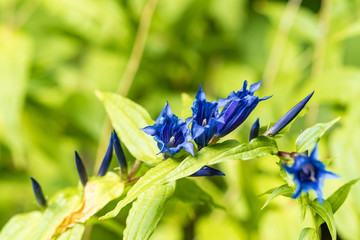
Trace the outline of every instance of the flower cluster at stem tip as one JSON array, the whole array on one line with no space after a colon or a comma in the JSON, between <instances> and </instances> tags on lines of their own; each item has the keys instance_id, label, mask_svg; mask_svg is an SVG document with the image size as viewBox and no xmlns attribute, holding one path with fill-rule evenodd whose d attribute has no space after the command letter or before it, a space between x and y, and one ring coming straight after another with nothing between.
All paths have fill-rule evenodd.
<instances>
[{"instance_id":1,"label":"flower cluster at stem tip","mask_svg":"<svg viewBox=\"0 0 360 240\"><path fill-rule=\"evenodd\" d=\"M143 128L144 132L154 137L160 150L159 153L163 153L165 159L174 155L183 149L194 156L194 146L192 140L197 144L198 150L210 144L215 142L220 138L225 136L241 125L255 108L259 102L268 99L269 97L260 98L254 95L255 91L259 89L261 82L252 84L247 90L247 81L244 81L243 88L239 91L230 93L227 98L211 102L207 101L201 86L196 95L196 99L191 107L193 115L185 120L181 119L174 115L168 103L167 103L157 119L154 125Z\"/></svg>"}]
</instances>

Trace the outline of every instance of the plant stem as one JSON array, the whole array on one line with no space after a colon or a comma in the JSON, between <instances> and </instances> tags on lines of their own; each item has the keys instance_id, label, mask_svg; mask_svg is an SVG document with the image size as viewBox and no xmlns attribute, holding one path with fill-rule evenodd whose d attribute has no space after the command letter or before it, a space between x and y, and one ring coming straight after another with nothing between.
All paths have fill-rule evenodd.
<instances>
[{"instance_id":1,"label":"plant stem","mask_svg":"<svg viewBox=\"0 0 360 240\"><path fill-rule=\"evenodd\" d=\"M131 180L131 177L135 174L140 167L142 163L140 160L136 159L136 160L133 165L128 176L127 181L128 182L132 181Z\"/></svg>"},{"instance_id":2,"label":"plant stem","mask_svg":"<svg viewBox=\"0 0 360 240\"><path fill-rule=\"evenodd\" d=\"M136 74L142 57L149 30L152 19L153 14L155 10L158 0L148 0L145 5L140 18L140 22L135 40L132 51L127 64L126 68L124 72L117 91L119 93L123 96L127 96ZM103 154L107 146L108 137L112 128L111 124L108 118L106 116L102 129L102 133L100 137L98 150L94 167L94 173L96 173L101 164Z\"/></svg>"},{"instance_id":3,"label":"plant stem","mask_svg":"<svg viewBox=\"0 0 360 240\"><path fill-rule=\"evenodd\" d=\"M320 240L320 236L318 227L315 220L315 213L313 209L311 208L310 203L309 195L307 194L306 196L308 208L309 208L312 221L313 227L315 229L316 233L316 239Z\"/></svg>"},{"instance_id":4,"label":"plant stem","mask_svg":"<svg viewBox=\"0 0 360 240\"><path fill-rule=\"evenodd\" d=\"M288 40L289 33L292 27L299 8L302 0L289 0L280 21L271 51L265 67L264 74L264 80L265 78L264 84L267 86L273 86L274 82L280 67L281 60Z\"/></svg>"}]
</instances>

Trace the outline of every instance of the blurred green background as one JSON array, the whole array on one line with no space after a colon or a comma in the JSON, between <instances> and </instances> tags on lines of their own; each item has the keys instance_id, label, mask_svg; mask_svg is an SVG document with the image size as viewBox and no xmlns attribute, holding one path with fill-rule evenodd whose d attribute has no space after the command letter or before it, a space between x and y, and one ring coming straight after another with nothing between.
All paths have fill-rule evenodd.
<instances>
[{"instance_id":1,"label":"blurred green background","mask_svg":"<svg viewBox=\"0 0 360 240\"><path fill-rule=\"evenodd\" d=\"M279 149L286 151L295 151L295 140L301 130L318 122L327 122L341 115L341 120L320 142L321 159L332 159L330 169L343 178L325 182L325 197L346 181L360 176L360 24L360 0L301 0L281 1L251 0L131 0L25 0L0 0L0 229L13 214L36 209L29 176L36 178L48 196L65 187L78 185L78 179L72 152L78 150L89 172L95 172L105 150L110 130L107 126L104 108L94 94L95 90L118 92L143 105L155 119L167 99L177 115L181 113L181 92L188 92L193 98L201 83L210 100L227 96L230 91L241 89L244 79L252 83L264 79L257 96L274 95L271 99L260 103L245 123L230 136L244 142L255 119L259 116L262 126L273 122L314 89L316 93L309 103L308 113L294 122L288 135L279 141ZM275 156L248 162L228 162L218 166L228 176L196 179L196 183L213 197L214 201L225 208L215 208L202 196L192 195L181 186L170 203L152 239L297 239L302 227L299 208L295 200L280 197L262 211L260 209L266 198L256 196L281 184ZM339 236L343 239L360 239L360 184L356 184L346 203L335 216ZM119 229L96 223L85 235L83 239L118 239L126 217L126 210L116 219Z\"/></svg>"}]
</instances>

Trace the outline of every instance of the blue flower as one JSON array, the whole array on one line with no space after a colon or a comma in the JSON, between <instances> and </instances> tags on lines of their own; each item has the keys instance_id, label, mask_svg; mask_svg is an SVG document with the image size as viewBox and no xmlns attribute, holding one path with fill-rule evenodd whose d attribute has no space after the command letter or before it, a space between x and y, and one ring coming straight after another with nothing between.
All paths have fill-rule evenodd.
<instances>
[{"instance_id":1,"label":"blue flower","mask_svg":"<svg viewBox=\"0 0 360 240\"><path fill-rule=\"evenodd\" d=\"M222 119L223 123L219 123L217 127L216 137L219 138L223 137L231 132L236 129L239 125L243 123L259 102L267 99L272 96L261 98L256 97L258 96L253 96L254 92L259 88L262 81L255 83L249 86L251 87L247 91L247 81L244 81L242 90L235 92L231 92L226 99L220 99L218 102L218 108L224 107L218 118Z\"/></svg>"},{"instance_id":2,"label":"blue flower","mask_svg":"<svg viewBox=\"0 0 360 240\"><path fill-rule=\"evenodd\" d=\"M215 169L208 166L203 166L201 169L189 176L189 177L193 177L210 176L225 176L225 174L219 170Z\"/></svg>"},{"instance_id":3,"label":"blue flower","mask_svg":"<svg viewBox=\"0 0 360 240\"><path fill-rule=\"evenodd\" d=\"M156 120L155 124L151 126L148 126L142 129L146 133L154 137L154 139L157 143L158 147L161 151L158 153L163 153L165 159L172 156L177 153L182 149L184 149L188 152L194 155L193 143L191 142L192 138L190 134L189 126L191 119L187 119L187 121L180 119L175 115L173 113L168 103L167 102L162 111Z\"/></svg>"},{"instance_id":4,"label":"blue flower","mask_svg":"<svg viewBox=\"0 0 360 240\"><path fill-rule=\"evenodd\" d=\"M30 177L31 181L32 181L32 185L33 189L37 202L41 209L47 206L47 202L44 195L42 191L42 189L40 185L34 178Z\"/></svg>"},{"instance_id":5,"label":"blue flower","mask_svg":"<svg viewBox=\"0 0 360 240\"><path fill-rule=\"evenodd\" d=\"M77 169L82 185L85 186L88 180L88 179L85 167L78 153L75 150L75 160Z\"/></svg>"},{"instance_id":6,"label":"blue flower","mask_svg":"<svg viewBox=\"0 0 360 240\"><path fill-rule=\"evenodd\" d=\"M218 105L215 101L209 102L206 99L205 93L203 91L200 84L200 88L196 95L196 99L193 103L193 106L191 107L193 114L192 122L191 131L192 136L197 145L199 150L207 145L216 133L218 124L223 121L221 119L217 118L218 114Z\"/></svg>"},{"instance_id":7,"label":"blue flower","mask_svg":"<svg viewBox=\"0 0 360 240\"><path fill-rule=\"evenodd\" d=\"M290 167L282 163L282 165L286 171L294 176L293 179L296 185L296 188L292 198L296 198L300 196L301 192L308 193L311 189L315 191L318 197L318 200L322 205L323 201L323 197L322 190L324 183L324 179L331 179L338 178L339 176L331 172L325 170L325 165L317 159L318 157L318 149L316 144L314 149L309 156L300 155L296 156L294 164Z\"/></svg>"},{"instance_id":8,"label":"blue flower","mask_svg":"<svg viewBox=\"0 0 360 240\"><path fill-rule=\"evenodd\" d=\"M266 136L272 136L276 134L280 131L292 121L300 112L303 109L314 93L314 91L311 93L296 105L284 115L269 129L263 134Z\"/></svg>"},{"instance_id":9,"label":"blue flower","mask_svg":"<svg viewBox=\"0 0 360 240\"><path fill-rule=\"evenodd\" d=\"M97 176L100 177L104 176L108 170L109 167L112 159L113 153L113 133L112 131L110 138L109 144L102 162L98 172Z\"/></svg>"},{"instance_id":10,"label":"blue flower","mask_svg":"<svg viewBox=\"0 0 360 240\"><path fill-rule=\"evenodd\" d=\"M249 142L253 139L257 137L258 137L260 125L259 120L259 118L257 118L255 122L254 122L250 131L249 140Z\"/></svg>"},{"instance_id":11,"label":"blue flower","mask_svg":"<svg viewBox=\"0 0 360 240\"><path fill-rule=\"evenodd\" d=\"M128 175L128 168L126 159L125 155L121 146L120 140L117 134L114 129L112 136L113 142L113 143L115 151L121 171L121 179L125 181Z\"/></svg>"}]
</instances>

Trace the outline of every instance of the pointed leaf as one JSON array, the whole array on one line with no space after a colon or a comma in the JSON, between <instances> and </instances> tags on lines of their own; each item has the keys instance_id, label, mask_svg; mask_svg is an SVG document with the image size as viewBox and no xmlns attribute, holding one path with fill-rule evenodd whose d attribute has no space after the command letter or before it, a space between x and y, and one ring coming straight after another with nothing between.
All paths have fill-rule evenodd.
<instances>
[{"instance_id":1,"label":"pointed leaf","mask_svg":"<svg viewBox=\"0 0 360 240\"><path fill-rule=\"evenodd\" d=\"M108 172L104 177L94 177L88 181L84 189L84 194L82 203L80 207L71 213L65 218L57 229L56 234L64 232L68 228L72 227L77 223L84 223L92 216L96 213L106 205L112 200L120 197L124 189L124 185L121 181L119 176L112 172Z\"/></svg>"},{"instance_id":2,"label":"pointed leaf","mask_svg":"<svg viewBox=\"0 0 360 240\"><path fill-rule=\"evenodd\" d=\"M224 209L224 206L220 205L216 203L211 195L199 186L198 185L195 181L189 178L185 178L178 180L176 183L176 189L174 195L175 198L177 198L183 202L188 202L194 205L205 205L211 207L215 207Z\"/></svg>"},{"instance_id":3,"label":"pointed leaf","mask_svg":"<svg viewBox=\"0 0 360 240\"><path fill-rule=\"evenodd\" d=\"M267 154L275 154L277 150L276 142L272 139L264 136L259 137L254 139L249 143L241 144L234 140L228 140L224 142L213 145L208 146L200 151L194 156L189 156L181 162L179 166L172 172L162 181L163 183L168 182L174 181L181 178L186 177L196 172L204 166L207 165L212 165L217 163L226 161L231 160L248 160L258 158L263 156Z\"/></svg>"},{"instance_id":4,"label":"pointed leaf","mask_svg":"<svg viewBox=\"0 0 360 240\"><path fill-rule=\"evenodd\" d=\"M310 207L325 221L331 234L332 240L336 240L336 228L335 221L331 207L330 203L326 200L325 199L323 204L321 204L316 200L315 200L310 203ZM318 227L319 227L321 223L319 222L317 223Z\"/></svg>"},{"instance_id":5,"label":"pointed leaf","mask_svg":"<svg viewBox=\"0 0 360 240\"><path fill-rule=\"evenodd\" d=\"M261 210L265 208L272 200L278 196L283 195L281 196L291 197L293 193L294 190L289 186L286 184L280 186L279 187L274 189L269 197L266 201L261 209Z\"/></svg>"},{"instance_id":6,"label":"pointed leaf","mask_svg":"<svg viewBox=\"0 0 360 240\"><path fill-rule=\"evenodd\" d=\"M316 230L313 228L305 228L303 229L302 230L300 234L299 239L300 240L318 240L318 238Z\"/></svg>"},{"instance_id":7,"label":"pointed leaf","mask_svg":"<svg viewBox=\"0 0 360 240\"><path fill-rule=\"evenodd\" d=\"M319 123L305 130L300 134L296 140L296 146L297 152L304 152L304 151L313 149L315 145L319 140L331 126L332 126L341 118L337 118L327 123Z\"/></svg>"},{"instance_id":8,"label":"pointed leaf","mask_svg":"<svg viewBox=\"0 0 360 240\"><path fill-rule=\"evenodd\" d=\"M345 184L335 191L331 196L327 198L327 200L330 204L332 208L333 213L335 213L341 206L345 201L348 195L353 184L360 180L360 178L357 178Z\"/></svg>"},{"instance_id":9,"label":"pointed leaf","mask_svg":"<svg viewBox=\"0 0 360 240\"><path fill-rule=\"evenodd\" d=\"M124 240L148 240L155 229L161 218L165 210L167 201L170 199L175 189L175 182L167 184L163 185L157 184L151 187L146 191L139 195L138 199L133 204L128 216L126 223L126 227L124 231Z\"/></svg>"},{"instance_id":10,"label":"pointed leaf","mask_svg":"<svg viewBox=\"0 0 360 240\"><path fill-rule=\"evenodd\" d=\"M35 239L39 240L46 239L50 239L55 234L57 226L59 226L65 217L67 216L81 205L81 198L78 194L77 189L65 189L54 196L45 210L38 224L34 233L30 239Z\"/></svg>"},{"instance_id":11,"label":"pointed leaf","mask_svg":"<svg viewBox=\"0 0 360 240\"><path fill-rule=\"evenodd\" d=\"M103 216L99 219L101 220L114 217L118 214L121 209L129 203L136 199L139 195L145 191L150 187L156 183L157 183L179 165L179 162L170 158L169 158L148 171L145 175L141 177L137 183L131 188L124 199L120 201L114 209Z\"/></svg>"},{"instance_id":12,"label":"pointed leaf","mask_svg":"<svg viewBox=\"0 0 360 240\"><path fill-rule=\"evenodd\" d=\"M139 105L129 99L116 94L108 93L103 93L97 92L98 97L102 100L113 126L117 132L119 137L133 156L138 159L147 163L152 164L160 162L162 160L161 156L156 154L160 151L152 137L146 134L140 129L153 124L154 122L146 110Z\"/></svg>"}]
</instances>

